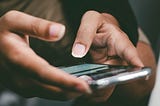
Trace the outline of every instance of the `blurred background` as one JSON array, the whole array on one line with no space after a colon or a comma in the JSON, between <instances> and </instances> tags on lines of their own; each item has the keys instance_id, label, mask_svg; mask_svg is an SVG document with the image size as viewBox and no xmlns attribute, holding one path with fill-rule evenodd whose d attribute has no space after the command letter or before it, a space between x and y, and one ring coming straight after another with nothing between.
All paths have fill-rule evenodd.
<instances>
[{"instance_id":1,"label":"blurred background","mask_svg":"<svg viewBox=\"0 0 160 106\"><path fill-rule=\"evenodd\" d=\"M134 11L137 18L138 23L141 28L142 28L144 32L148 37L151 42L151 44L154 50L156 56L156 60L158 60L158 56L160 47L160 0L129 0Z\"/></svg>"},{"instance_id":2,"label":"blurred background","mask_svg":"<svg viewBox=\"0 0 160 106\"><path fill-rule=\"evenodd\" d=\"M160 104L159 98L160 98L159 92L160 92L160 60L160 0L129 0L137 18L138 23L141 28L142 28L144 32L148 37L151 43L151 45L154 51L156 57L157 63L158 61L158 56L159 58L159 62L157 70L157 74L156 83L151 95L149 105L147 106L159 106Z\"/></svg>"}]
</instances>

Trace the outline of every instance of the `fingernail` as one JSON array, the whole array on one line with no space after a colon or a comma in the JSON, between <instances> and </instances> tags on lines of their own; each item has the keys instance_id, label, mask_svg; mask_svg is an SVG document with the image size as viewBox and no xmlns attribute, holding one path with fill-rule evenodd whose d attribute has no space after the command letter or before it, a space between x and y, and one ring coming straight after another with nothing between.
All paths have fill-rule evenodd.
<instances>
[{"instance_id":1,"label":"fingernail","mask_svg":"<svg viewBox=\"0 0 160 106\"><path fill-rule=\"evenodd\" d=\"M79 43L75 44L75 46L73 48L72 52L72 56L79 58L83 57L85 54L85 49L86 49L84 45Z\"/></svg>"},{"instance_id":2,"label":"fingernail","mask_svg":"<svg viewBox=\"0 0 160 106\"><path fill-rule=\"evenodd\" d=\"M49 31L49 35L52 37L58 37L58 39L62 38L63 34L64 36L65 30L65 26L60 24L53 24L55 25L51 25Z\"/></svg>"}]
</instances>

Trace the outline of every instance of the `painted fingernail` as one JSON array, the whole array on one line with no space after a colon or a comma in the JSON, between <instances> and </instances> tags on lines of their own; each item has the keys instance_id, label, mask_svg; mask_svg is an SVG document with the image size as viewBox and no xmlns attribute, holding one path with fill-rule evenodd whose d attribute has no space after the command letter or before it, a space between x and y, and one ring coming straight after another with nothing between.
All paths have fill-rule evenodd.
<instances>
[{"instance_id":1,"label":"painted fingernail","mask_svg":"<svg viewBox=\"0 0 160 106\"><path fill-rule=\"evenodd\" d=\"M53 24L55 25L51 25L49 30L49 34L51 37L55 37L56 38L57 36L57 40L58 39L62 38L65 32L65 26L60 24Z\"/></svg>"},{"instance_id":2,"label":"painted fingernail","mask_svg":"<svg viewBox=\"0 0 160 106\"><path fill-rule=\"evenodd\" d=\"M72 56L79 58L83 57L85 54L85 49L86 49L84 45L79 43L75 44L75 45L72 50Z\"/></svg>"}]
</instances>

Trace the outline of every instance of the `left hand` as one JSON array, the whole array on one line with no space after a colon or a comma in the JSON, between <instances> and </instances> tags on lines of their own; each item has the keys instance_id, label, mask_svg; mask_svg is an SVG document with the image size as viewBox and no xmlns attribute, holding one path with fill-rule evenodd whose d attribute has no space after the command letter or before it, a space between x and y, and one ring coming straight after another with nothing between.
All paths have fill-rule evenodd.
<instances>
[{"instance_id":1,"label":"left hand","mask_svg":"<svg viewBox=\"0 0 160 106\"><path fill-rule=\"evenodd\" d=\"M72 56L80 58L86 55L88 51L91 55L93 60L95 63L112 64L123 64L122 60L121 59L125 60L128 64L135 66L143 66L143 64L139 58L136 49L129 39L127 35L119 28L119 25L116 19L111 15L106 13L102 13L102 14L95 11L88 11L83 15L80 26L78 31L77 36L73 45L72 52ZM114 88L113 86L102 91L97 91L97 93L90 96L90 100L92 100L98 102L103 102L107 100L112 93ZM112 59L115 57L121 57L117 59ZM98 94L102 94L98 96L97 97ZM102 92L104 93L99 93Z\"/></svg>"}]
</instances>

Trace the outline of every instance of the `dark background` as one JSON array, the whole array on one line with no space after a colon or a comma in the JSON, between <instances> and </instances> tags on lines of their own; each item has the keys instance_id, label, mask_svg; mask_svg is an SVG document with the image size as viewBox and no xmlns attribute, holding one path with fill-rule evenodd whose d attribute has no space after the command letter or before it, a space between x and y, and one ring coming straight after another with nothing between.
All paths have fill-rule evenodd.
<instances>
[{"instance_id":1,"label":"dark background","mask_svg":"<svg viewBox=\"0 0 160 106\"><path fill-rule=\"evenodd\" d=\"M160 46L160 0L129 0L131 4L137 18L139 26L140 26L148 37L151 42L151 44L154 50L156 57L157 60L158 58L158 57Z\"/></svg>"}]
</instances>

